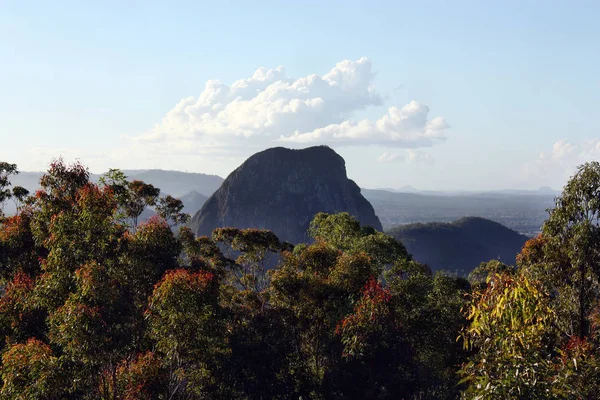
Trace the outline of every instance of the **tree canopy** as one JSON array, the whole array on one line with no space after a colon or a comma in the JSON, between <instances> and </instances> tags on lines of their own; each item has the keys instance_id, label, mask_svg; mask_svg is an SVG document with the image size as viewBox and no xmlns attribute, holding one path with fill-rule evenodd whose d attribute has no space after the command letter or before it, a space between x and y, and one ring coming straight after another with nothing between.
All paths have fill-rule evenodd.
<instances>
[{"instance_id":1,"label":"tree canopy","mask_svg":"<svg viewBox=\"0 0 600 400\"><path fill-rule=\"evenodd\" d=\"M85 166L55 161L41 180L41 189L31 196L10 186L10 176L19 170L12 164L0 163L0 200L17 197L21 204L16 215L0 219L0 397L4 399L299 399L546 399L561 398L594 399L600 395L600 350L599 266L600 164L584 164L558 197L540 236L527 241L513 267L492 259L476 268L468 279L432 269L413 260L400 241L361 224L348 213L316 215L309 228L310 242L294 245L281 241L273 232L259 229L217 228L211 236L197 237L183 224L187 220L180 201L141 181L129 182L119 170L112 170L97 184L91 182ZM148 206L156 209L156 216L142 221L139 217Z\"/></svg>"}]
</instances>

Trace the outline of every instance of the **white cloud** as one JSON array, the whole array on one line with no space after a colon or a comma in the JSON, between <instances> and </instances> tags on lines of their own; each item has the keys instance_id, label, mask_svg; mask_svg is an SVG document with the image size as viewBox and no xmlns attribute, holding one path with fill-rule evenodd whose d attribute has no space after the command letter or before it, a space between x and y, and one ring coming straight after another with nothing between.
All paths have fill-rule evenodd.
<instances>
[{"instance_id":1,"label":"white cloud","mask_svg":"<svg viewBox=\"0 0 600 400\"><path fill-rule=\"evenodd\" d=\"M304 133L295 133L289 136L282 136L279 140L283 142L306 143L327 143L348 145L359 144L373 144L406 148L427 147L446 139L445 132L449 127L443 118L438 117L428 121L429 107L413 101L401 109L394 107L389 108L387 114L375 122L365 119L358 122L347 121L337 124L333 124Z\"/></svg>"},{"instance_id":2,"label":"white cloud","mask_svg":"<svg viewBox=\"0 0 600 400\"><path fill-rule=\"evenodd\" d=\"M35 149L31 152L45 164L53 157L62 153L68 161L77 158L94 170L104 170L109 167L134 168L178 168L225 174L251 154L269 147L277 146L302 147L307 145L328 144L333 146L372 145L396 149L404 153L398 158L406 162L423 161L423 156L410 154L401 150L432 146L444 140L448 125L442 117L431 118L429 106L414 101L402 107L390 106L379 119L353 119L357 113L370 107L378 107L383 110L384 97L374 86L374 74L370 60L364 57L356 61L346 60L338 63L328 72L321 75L313 74L298 78L290 78L282 66L272 69L261 67L249 77L227 84L217 80L208 80L199 96L183 98L149 131L134 136L123 136L121 145L107 151L72 149Z\"/></svg>"},{"instance_id":3,"label":"white cloud","mask_svg":"<svg viewBox=\"0 0 600 400\"><path fill-rule=\"evenodd\" d=\"M378 159L379 162L388 163L398 160L399 158L401 159L400 155L397 153L391 153L385 152L381 154Z\"/></svg>"},{"instance_id":4,"label":"white cloud","mask_svg":"<svg viewBox=\"0 0 600 400\"><path fill-rule=\"evenodd\" d=\"M594 160L600 160L600 139L592 139L580 144L568 142L565 138L554 143L550 151L546 152L542 152L536 160L526 163L523 168L525 173L528 177L537 179L544 185L549 185L557 188L562 187L575 172L577 167L586 162Z\"/></svg>"},{"instance_id":5,"label":"white cloud","mask_svg":"<svg viewBox=\"0 0 600 400\"><path fill-rule=\"evenodd\" d=\"M405 154L384 152L378 157L378 161L382 163L389 163L398 161L402 161L408 164L432 164L434 160L431 154L426 152L409 149L403 153Z\"/></svg>"},{"instance_id":6,"label":"white cloud","mask_svg":"<svg viewBox=\"0 0 600 400\"><path fill-rule=\"evenodd\" d=\"M411 150L407 150L407 163L412 164L427 164L429 165L434 163L434 161L433 157L430 153L419 151Z\"/></svg>"},{"instance_id":7,"label":"white cloud","mask_svg":"<svg viewBox=\"0 0 600 400\"><path fill-rule=\"evenodd\" d=\"M370 61L364 57L356 61L345 60L339 63L327 73L322 76L315 74L296 79L288 78L283 67L272 69L260 68L249 78L238 80L229 86L215 79L207 81L201 94L197 97L184 98L150 131L130 139L130 146L145 154L198 154L230 152L233 145L245 150L250 147L263 148L285 143L298 144L380 145L409 148L431 146L444 139L448 124L440 117L429 119L429 106L413 102L401 108L391 106L385 115L375 121L365 119L355 122L350 119L355 113L370 106L382 106L384 97L374 88L373 81L374 75Z\"/></svg>"}]
</instances>

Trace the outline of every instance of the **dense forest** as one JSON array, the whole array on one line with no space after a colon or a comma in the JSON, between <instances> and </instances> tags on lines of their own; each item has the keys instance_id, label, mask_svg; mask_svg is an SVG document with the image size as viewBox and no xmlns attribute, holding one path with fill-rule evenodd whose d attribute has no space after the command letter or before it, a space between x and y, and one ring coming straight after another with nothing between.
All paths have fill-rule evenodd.
<instances>
[{"instance_id":1,"label":"dense forest","mask_svg":"<svg viewBox=\"0 0 600 400\"><path fill-rule=\"evenodd\" d=\"M139 180L127 181L124 173L113 169L95 184L84 166L55 161L40 181L41 189L32 195L9 182L18 171L14 164L0 163L0 205L13 200L18 214L0 217L0 354L1 399L341 399L596 399L600 397L600 310L599 306L600 244L600 163L582 165L549 213L541 235L526 242L513 267L494 260L480 264L467 279L432 269L413 260L401 241L361 224L349 214L317 214L309 226L310 243L291 245L268 230L217 228L210 237L197 237L184 225L188 220L181 201L170 196L160 197L160 189ZM147 207L154 207L157 215L141 223L138 218Z\"/></svg>"}]
</instances>

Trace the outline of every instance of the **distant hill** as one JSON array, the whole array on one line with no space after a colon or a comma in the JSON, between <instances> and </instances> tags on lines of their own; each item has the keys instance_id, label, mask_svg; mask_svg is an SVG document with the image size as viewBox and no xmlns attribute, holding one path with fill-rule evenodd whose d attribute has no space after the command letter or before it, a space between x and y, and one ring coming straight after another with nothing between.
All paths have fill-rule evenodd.
<instances>
[{"instance_id":1,"label":"distant hill","mask_svg":"<svg viewBox=\"0 0 600 400\"><path fill-rule=\"evenodd\" d=\"M160 188L162 193L171 195L178 198L191 192L195 191L207 197L214 193L220 186L224 179L215 175L210 175L199 173L192 173L177 171L157 170L133 171L124 171L130 180L141 180L154 186Z\"/></svg>"},{"instance_id":2,"label":"distant hill","mask_svg":"<svg viewBox=\"0 0 600 400\"><path fill-rule=\"evenodd\" d=\"M201 208L208 197L217 190L223 181L223 178L215 175L210 175L199 173L191 173L178 171L156 170L122 170L129 180L141 180L161 189L161 196L167 195L171 195L182 200L185 206L184 211L192 215ZM43 173L41 172L29 172L25 171L11 177L11 182L13 186L21 186L33 193L40 188L39 181ZM9 215L13 214L16 210L14 205L10 200L5 203L5 212ZM140 222L155 214L149 209L144 211L144 214L140 218ZM90 178L93 182L97 182L101 175L99 174L91 174Z\"/></svg>"},{"instance_id":3,"label":"distant hill","mask_svg":"<svg viewBox=\"0 0 600 400\"><path fill-rule=\"evenodd\" d=\"M154 170L122 170L129 180L141 180L161 189L161 194L169 194L175 197L180 197L191 192L195 191L207 197L217 190L223 181L223 178L215 175L210 175L199 173L190 173L186 172L161 170L156 169ZM39 188L39 181L43 173L41 172L22 172L17 175L11 177L11 181L14 186L23 186L32 193ZM90 179L95 182L100 178L101 174L91 174Z\"/></svg>"},{"instance_id":4,"label":"distant hill","mask_svg":"<svg viewBox=\"0 0 600 400\"><path fill-rule=\"evenodd\" d=\"M198 211L199 211L208 198L208 197L196 191L192 191L179 198L183 202L184 206L183 212L193 215Z\"/></svg>"},{"instance_id":5,"label":"distant hill","mask_svg":"<svg viewBox=\"0 0 600 400\"><path fill-rule=\"evenodd\" d=\"M362 193L373 206L385 229L404 224L418 222L449 222L468 216L478 216L498 222L512 229L525 234L532 235L539 231L548 214L546 210L554 206L555 194L547 194L545 190L541 190L542 194L527 193L485 192L471 192L460 194L446 194L442 195L421 193L400 193L383 190L362 189Z\"/></svg>"},{"instance_id":6,"label":"distant hill","mask_svg":"<svg viewBox=\"0 0 600 400\"><path fill-rule=\"evenodd\" d=\"M387 188L365 189L366 190L383 191L397 193L412 193L426 195L449 196L457 196L490 195L496 194L509 195L538 195L558 196L561 192L553 189L547 186L544 186L534 190L511 189L491 190L476 191L470 190L453 190L448 191L440 190L436 191L432 190L421 190L409 185L398 188Z\"/></svg>"},{"instance_id":7,"label":"distant hill","mask_svg":"<svg viewBox=\"0 0 600 400\"><path fill-rule=\"evenodd\" d=\"M401 226L390 229L387 233L403 243L417 261L427 264L434 270L445 270L457 273L461 275L466 275L481 262L493 259L498 259L507 264L514 265L516 256L528 238L496 222L476 217L465 217L450 223L418 223Z\"/></svg>"},{"instance_id":8,"label":"distant hill","mask_svg":"<svg viewBox=\"0 0 600 400\"><path fill-rule=\"evenodd\" d=\"M356 217L364 225L369 225L378 230L382 230L382 226L371 205L361 194L360 188L346 176L345 160L329 147L321 146L297 150L293 150L281 147L268 149L252 156L228 176L221 186L206 202L190 223L190 227L198 236L208 235L217 227L259 228L273 230L281 239L294 243L303 242L308 239L306 232L310 222L318 212L336 213L345 211Z\"/></svg>"}]
</instances>

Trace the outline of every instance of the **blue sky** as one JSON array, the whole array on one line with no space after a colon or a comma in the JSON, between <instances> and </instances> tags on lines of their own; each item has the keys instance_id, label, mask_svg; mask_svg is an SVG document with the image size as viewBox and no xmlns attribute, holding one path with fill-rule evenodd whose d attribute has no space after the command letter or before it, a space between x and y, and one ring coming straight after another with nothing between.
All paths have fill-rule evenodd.
<instances>
[{"instance_id":1,"label":"blue sky","mask_svg":"<svg viewBox=\"0 0 600 400\"><path fill-rule=\"evenodd\" d=\"M54 2L0 1L0 140L0 159L17 163L22 170L42 170L52 157L79 158L97 173L110 167L175 169L226 175L253 152L277 145L297 147L326 143L345 157L349 176L363 187L398 187L409 184L422 189L480 189L560 187L579 163L600 157L600 53L598 49L600 7L597 2L488 1L358 2L353 1L169 2ZM251 92L234 101L241 89L233 83L241 80ZM227 99L214 100L214 94L229 92ZM220 84L204 88L208 80L220 80ZM265 67L262 74L253 75L259 67ZM315 73L317 82L307 83Z\"/></svg>"}]
</instances>

